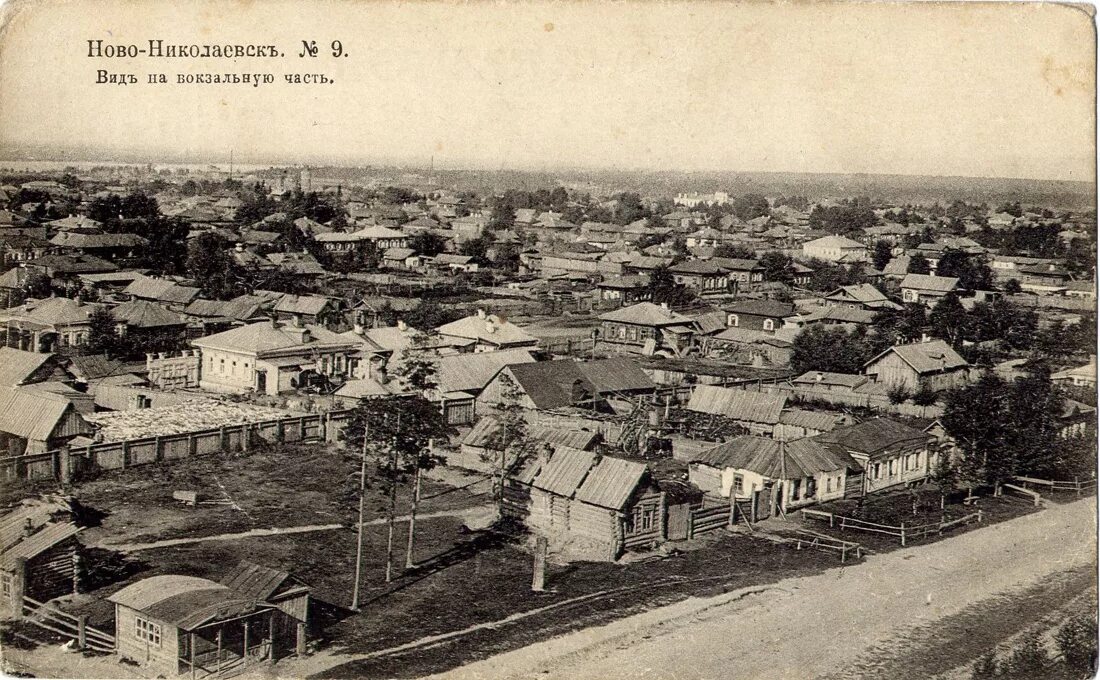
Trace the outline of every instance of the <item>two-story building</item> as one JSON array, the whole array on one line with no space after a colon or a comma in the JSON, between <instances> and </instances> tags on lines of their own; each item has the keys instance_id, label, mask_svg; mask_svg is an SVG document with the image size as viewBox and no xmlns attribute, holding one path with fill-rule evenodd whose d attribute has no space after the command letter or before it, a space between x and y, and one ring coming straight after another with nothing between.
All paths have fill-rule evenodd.
<instances>
[{"instance_id":1,"label":"two-story building","mask_svg":"<svg viewBox=\"0 0 1100 680\"><path fill-rule=\"evenodd\" d=\"M726 270L711 261L694 259L683 262L668 268L676 283L681 284L693 289L700 295L723 293L727 292L729 285L729 281Z\"/></svg>"}]
</instances>

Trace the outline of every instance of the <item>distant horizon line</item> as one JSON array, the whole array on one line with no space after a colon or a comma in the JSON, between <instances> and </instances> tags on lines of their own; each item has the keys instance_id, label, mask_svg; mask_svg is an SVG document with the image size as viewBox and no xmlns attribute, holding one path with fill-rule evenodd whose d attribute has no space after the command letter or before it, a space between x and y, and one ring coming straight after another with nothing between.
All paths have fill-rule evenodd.
<instances>
[{"instance_id":1,"label":"distant horizon line","mask_svg":"<svg viewBox=\"0 0 1100 680\"><path fill-rule=\"evenodd\" d=\"M634 167L565 165L540 167L532 166L496 167L473 162L463 165L434 165L436 172L464 172L542 174L563 173L601 173L648 174L667 173L690 175L695 174L808 175L813 176L930 178L944 180L1012 181L1073 184L1091 187L1095 193L1096 179L1088 180L990 175L946 175L919 173L856 171L763 170L729 169L649 168ZM48 153L36 159L23 156L0 157L0 164L35 163L112 164L121 165L190 165L229 166L231 162L228 157L220 160L200 159L159 159L147 154L121 152L117 157L92 157L82 153L68 157L63 153ZM233 166L302 167L328 167L354 169L367 167L426 170L432 167L432 160L365 159L358 161L343 159L282 160L277 162L267 158L260 160L247 157L232 160Z\"/></svg>"}]
</instances>

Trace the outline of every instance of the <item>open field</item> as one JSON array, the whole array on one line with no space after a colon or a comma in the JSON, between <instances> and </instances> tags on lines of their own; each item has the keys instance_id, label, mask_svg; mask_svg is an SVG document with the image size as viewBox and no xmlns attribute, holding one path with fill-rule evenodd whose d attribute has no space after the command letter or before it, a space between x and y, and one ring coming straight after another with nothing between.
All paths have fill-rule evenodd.
<instances>
[{"instance_id":1,"label":"open field","mask_svg":"<svg viewBox=\"0 0 1100 680\"><path fill-rule=\"evenodd\" d=\"M331 445L290 445L235 454L221 454L185 459L173 463L109 473L77 487L75 496L84 506L104 514L100 526L89 528L82 534L86 543L106 546L137 542L241 532L256 528L285 527L315 524L352 524L355 520L358 500L359 464L355 456ZM424 512L465 508L484 503L486 499L466 491L453 491L451 487L425 479L422 491ZM368 489L366 512L368 520L385 516L389 501L375 484ZM172 498L175 490L195 491L212 503L189 507ZM398 490L397 514L408 512L410 493L408 483Z\"/></svg>"}]
</instances>

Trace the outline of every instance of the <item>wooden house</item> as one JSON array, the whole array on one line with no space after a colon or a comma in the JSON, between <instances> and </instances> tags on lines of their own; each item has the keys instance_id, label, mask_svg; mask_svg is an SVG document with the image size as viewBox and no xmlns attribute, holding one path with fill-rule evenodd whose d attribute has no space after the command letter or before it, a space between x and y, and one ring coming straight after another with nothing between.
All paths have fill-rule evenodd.
<instances>
[{"instance_id":1,"label":"wooden house","mask_svg":"<svg viewBox=\"0 0 1100 680\"><path fill-rule=\"evenodd\" d=\"M0 612L18 619L21 615L24 596L42 602L78 591L80 545L75 536L82 530L73 520L72 509L66 500L56 497L26 499L18 506L0 517Z\"/></svg>"},{"instance_id":2,"label":"wooden house","mask_svg":"<svg viewBox=\"0 0 1100 680\"><path fill-rule=\"evenodd\" d=\"M615 350L648 354L660 353L663 349L666 354L679 355L691 348L697 328L692 318L673 312L666 304L658 305L651 302L643 302L600 315L600 341Z\"/></svg>"},{"instance_id":3,"label":"wooden house","mask_svg":"<svg viewBox=\"0 0 1100 680\"><path fill-rule=\"evenodd\" d=\"M806 438L785 442L754 436L741 436L694 455L689 467L689 481L706 494L749 501L753 504L755 517L772 516L803 506L844 497L849 470L858 474L860 466L842 450L832 450L812 439Z\"/></svg>"},{"instance_id":4,"label":"wooden house","mask_svg":"<svg viewBox=\"0 0 1100 680\"><path fill-rule=\"evenodd\" d=\"M652 292L650 288L650 276L642 274L608 277L596 285L598 303L605 306L620 307L631 305L652 299Z\"/></svg>"},{"instance_id":5,"label":"wooden house","mask_svg":"<svg viewBox=\"0 0 1100 680\"><path fill-rule=\"evenodd\" d=\"M191 677L241 672L248 667L276 660L279 650L287 647L278 620L286 613L275 604L255 599L226 585L202 578L178 575L160 575L141 580L122 589L107 598L115 607L116 652L121 657L137 664L148 675L170 677L188 673Z\"/></svg>"},{"instance_id":6,"label":"wooden house","mask_svg":"<svg viewBox=\"0 0 1100 680\"><path fill-rule=\"evenodd\" d=\"M559 447L548 459L535 461L507 480L505 492L505 516L524 524L533 535L547 538L549 552L561 560L613 561L628 547L658 542L664 538L665 496L657 490L645 464L597 455L591 452Z\"/></svg>"},{"instance_id":7,"label":"wooden house","mask_svg":"<svg viewBox=\"0 0 1100 680\"><path fill-rule=\"evenodd\" d=\"M772 300L755 300L747 299L732 302L723 306L726 316L727 327L769 332L773 332L782 327L784 319L794 314L795 309L793 304Z\"/></svg>"},{"instance_id":8,"label":"wooden house","mask_svg":"<svg viewBox=\"0 0 1100 680\"><path fill-rule=\"evenodd\" d=\"M891 419L883 418L874 418L854 425L839 427L830 432L815 436L815 440L839 453L846 453L859 464L863 472L858 488L850 488L847 495L860 495L874 492L904 484L919 482L929 477L934 471L938 462L939 452L935 435L913 428Z\"/></svg>"},{"instance_id":9,"label":"wooden house","mask_svg":"<svg viewBox=\"0 0 1100 680\"><path fill-rule=\"evenodd\" d=\"M966 384L969 380L969 364L943 340L928 341L890 347L864 364L864 373L873 378L875 382L893 387L904 387L912 393L924 388L939 391L947 390Z\"/></svg>"},{"instance_id":10,"label":"wooden house","mask_svg":"<svg viewBox=\"0 0 1100 680\"><path fill-rule=\"evenodd\" d=\"M949 294L958 291L959 278L953 277L948 277L908 273L902 280L900 285L903 301L907 303L918 303L933 308L938 302Z\"/></svg>"}]
</instances>

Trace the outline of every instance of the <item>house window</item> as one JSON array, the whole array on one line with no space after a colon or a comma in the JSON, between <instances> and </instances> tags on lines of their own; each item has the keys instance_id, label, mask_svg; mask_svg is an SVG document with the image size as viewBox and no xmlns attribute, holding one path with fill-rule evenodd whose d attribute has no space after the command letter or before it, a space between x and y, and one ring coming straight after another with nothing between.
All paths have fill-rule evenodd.
<instances>
[{"instance_id":1,"label":"house window","mask_svg":"<svg viewBox=\"0 0 1100 680\"><path fill-rule=\"evenodd\" d=\"M0 593L5 601L10 601L13 593L13 575L5 573L0 574Z\"/></svg>"},{"instance_id":2,"label":"house window","mask_svg":"<svg viewBox=\"0 0 1100 680\"><path fill-rule=\"evenodd\" d=\"M630 340L635 341L637 340L637 329L635 328L631 328L629 334Z\"/></svg>"},{"instance_id":3,"label":"house window","mask_svg":"<svg viewBox=\"0 0 1100 680\"><path fill-rule=\"evenodd\" d=\"M881 463L875 463L873 466L873 479L881 479L882 475L882 467Z\"/></svg>"},{"instance_id":4,"label":"house window","mask_svg":"<svg viewBox=\"0 0 1100 680\"><path fill-rule=\"evenodd\" d=\"M621 339L625 339L626 335L626 329L623 325L618 328L618 337Z\"/></svg>"},{"instance_id":5,"label":"house window","mask_svg":"<svg viewBox=\"0 0 1100 680\"><path fill-rule=\"evenodd\" d=\"M893 459L888 462L888 472L889 476L894 476L897 471L897 459Z\"/></svg>"},{"instance_id":6,"label":"house window","mask_svg":"<svg viewBox=\"0 0 1100 680\"><path fill-rule=\"evenodd\" d=\"M800 498L801 490L801 480L795 480L791 482L791 500L797 500Z\"/></svg>"},{"instance_id":7,"label":"house window","mask_svg":"<svg viewBox=\"0 0 1100 680\"><path fill-rule=\"evenodd\" d=\"M743 492L744 480L742 475L734 475L733 480L733 490L736 495L741 495Z\"/></svg>"},{"instance_id":8,"label":"house window","mask_svg":"<svg viewBox=\"0 0 1100 680\"><path fill-rule=\"evenodd\" d=\"M763 326L764 330L772 331L775 327L773 319L765 319L763 322Z\"/></svg>"},{"instance_id":9,"label":"house window","mask_svg":"<svg viewBox=\"0 0 1100 680\"><path fill-rule=\"evenodd\" d=\"M734 314L730 314L728 320L728 327L739 327L739 319L738 315Z\"/></svg>"},{"instance_id":10,"label":"house window","mask_svg":"<svg viewBox=\"0 0 1100 680\"><path fill-rule=\"evenodd\" d=\"M833 491L833 478L831 477L827 477L826 480L826 492L829 493Z\"/></svg>"},{"instance_id":11,"label":"house window","mask_svg":"<svg viewBox=\"0 0 1100 680\"><path fill-rule=\"evenodd\" d=\"M161 645L161 626L140 617L135 618L135 637L140 640L144 641L158 647Z\"/></svg>"}]
</instances>

